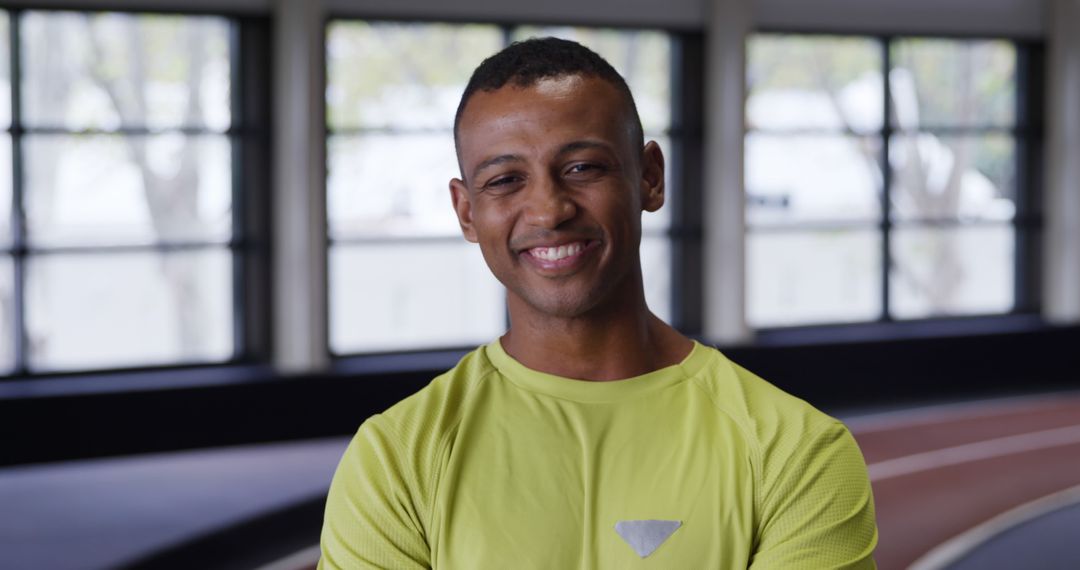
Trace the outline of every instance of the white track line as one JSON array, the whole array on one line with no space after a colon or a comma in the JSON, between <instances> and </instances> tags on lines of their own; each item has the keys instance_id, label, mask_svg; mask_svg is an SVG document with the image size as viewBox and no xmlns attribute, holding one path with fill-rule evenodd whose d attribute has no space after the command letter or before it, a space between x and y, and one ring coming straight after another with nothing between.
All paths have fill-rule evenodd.
<instances>
[{"instance_id":1,"label":"white track line","mask_svg":"<svg viewBox=\"0 0 1080 570\"><path fill-rule=\"evenodd\" d=\"M1080 425L1065 427L999 438L909 455L872 464L868 468L871 481L878 481L953 465L1018 453L1072 444L1080 442Z\"/></svg>"},{"instance_id":2,"label":"white track line","mask_svg":"<svg viewBox=\"0 0 1080 570\"><path fill-rule=\"evenodd\" d=\"M941 404L886 412L867 414L841 419L855 435L884 431L917 425L925 425L992 416L1001 414L1031 411L1047 407L1053 407L1080 401L1080 392L1070 391Z\"/></svg>"},{"instance_id":3,"label":"white track line","mask_svg":"<svg viewBox=\"0 0 1080 570\"><path fill-rule=\"evenodd\" d=\"M1042 516L1073 505L1080 504L1080 484L1019 506L994 517L952 538L931 550L913 563L907 570L938 570L946 568L958 561L978 547L1001 533Z\"/></svg>"},{"instance_id":4,"label":"white track line","mask_svg":"<svg viewBox=\"0 0 1080 570\"><path fill-rule=\"evenodd\" d=\"M315 567L319 560L321 551L319 543L294 553L286 557L262 566L256 570L300 570Z\"/></svg>"}]
</instances>

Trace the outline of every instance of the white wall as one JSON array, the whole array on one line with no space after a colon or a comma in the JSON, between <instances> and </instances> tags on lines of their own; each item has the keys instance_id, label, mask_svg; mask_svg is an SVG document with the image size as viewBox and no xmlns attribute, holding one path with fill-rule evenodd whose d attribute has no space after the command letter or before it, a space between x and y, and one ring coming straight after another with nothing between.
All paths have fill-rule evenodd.
<instances>
[{"instance_id":1,"label":"white wall","mask_svg":"<svg viewBox=\"0 0 1080 570\"><path fill-rule=\"evenodd\" d=\"M705 98L710 102L704 131L705 193L703 206L705 218L703 252L707 261L703 270L705 295L702 333L712 341L730 345L748 341L752 335L746 324L744 222L745 200L743 163L745 68L745 39L751 28L751 6L748 0L714 0L709 13L709 26L713 33L708 34L706 43Z\"/></svg>"},{"instance_id":2,"label":"white wall","mask_svg":"<svg viewBox=\"0 0 1080 570\"><path fill-rule=\"evenodd\" d=\"M277 0L274 24L274 108L275 116L273 144L273 294L274 366L283 373L299 373L325 369L329 364L327 328L327 279L325 245L327 230L325 190L324 59L323 11L320 0Z\"/></svg>"},{"instance_id":3,"label":"white wall","mask_svg":"<svg viewBox=\"0 0 1080 570\"><path fill-rule=\"evenodd\" d=\"M1043 276L1043 314L1049 321L1063 324L1080 322L1080 0L1052 0L1053 17L1049 32L1048 91L1046 115L1047 135L1046 185L1044 189L1045 205Z\"/></svg>"}]
</instances>

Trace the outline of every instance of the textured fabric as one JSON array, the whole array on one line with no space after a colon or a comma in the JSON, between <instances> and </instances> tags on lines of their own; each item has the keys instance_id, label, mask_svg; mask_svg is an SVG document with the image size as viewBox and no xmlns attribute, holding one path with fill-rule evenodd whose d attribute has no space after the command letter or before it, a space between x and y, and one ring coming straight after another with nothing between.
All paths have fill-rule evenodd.
<instances>
[{"instance_id":1,"label":"textured fabric","mask_svg":"<svg viewBox=\"0 0 1080 570\"><path fill-rule=\"evenodd\" d=\"M791 569L874 568L872 554L877 538L870 487L862 456L845 426L734 364L714 349L698 344L682 363L638 377L608 383L571 380L530 370L508 356L497 341L475 351L419 392L364 422L342 458L328 496L319 568L558 569L715 568ZM619 521L678 520L682 525L644 559L614 529Z\"/></svg>"}]
</instances>

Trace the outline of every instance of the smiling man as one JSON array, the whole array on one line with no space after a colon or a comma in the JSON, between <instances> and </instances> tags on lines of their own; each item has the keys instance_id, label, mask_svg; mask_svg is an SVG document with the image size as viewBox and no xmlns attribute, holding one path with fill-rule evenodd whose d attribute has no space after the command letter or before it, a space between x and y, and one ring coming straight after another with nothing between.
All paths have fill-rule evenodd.
<instances>
[{"instance_id":1,"label":"smiling man","mask_svg":"<svg viewBox=\"0 0 1080 570\"><path fill-rule=\"evenodd\" d=\"M664 204L664 158L656 142L645 143L633 99L623 79L600 56L573 42L547 38L514 44L479 65L463 94L454 127L461 177L450 182L451 199L466 240L477 243L494 275L506 286L511 327L503 336L465 356L457 366L414 395L364 423L344 455L328 495L320 568L578 569L607 568L874 568L872 554L877 538L870 488L862 458L845 426L727 360L719 351L687 338L652 314L645 303L639 254L642 215Z\"/></svg>"}]
</instances>

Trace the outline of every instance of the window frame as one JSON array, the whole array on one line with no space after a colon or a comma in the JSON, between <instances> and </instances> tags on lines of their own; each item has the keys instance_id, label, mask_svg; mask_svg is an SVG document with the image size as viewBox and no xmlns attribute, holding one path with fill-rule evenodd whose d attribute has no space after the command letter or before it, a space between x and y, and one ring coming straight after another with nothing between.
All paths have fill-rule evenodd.
<instances>
[{"instance_id":1,"label":"window frame","mask_svg":"<svg viewBox=\"0 0 1080 570\"><path fill-rule=\"evenodd\" d=\"M1043 220L1040 202L1041 194L1044 128L1043 122L1045 49L1043 40L1007 35L924 33L880 33L837 30L804 30L761 27L751 30L746 41L756 36L848 37L873 40L879 46L881 69L888 70L892 67L891 48L897 40L919 39L969 41L1007 41L1016 52L1016 86L1013 124L1009 127L968 126L951 128L920 127L916 132L971 134L990 132L1007 134L1015 144L1016 208L1014 217L1008 221L893 221L891 215L891 200L893 169L889 161L890 139L903 130L893 127L889 117L892 100L887 73L882 73L883 93L883 119L881 128L863 135L880 141L879 163L882 175L881 211L878 220L867 222L796 222L777 227L754 228L747 224L744 237L753 232L783 232L817 228L874 229L881 238L880 294L881 310L877 319L851 322L820 322L785 325L749 326L753 332L755 345L798 345L866 338L882 340L964 333L1032 331L1045 326L1040 315L1040 254ZM1014 230L1013 273L1013 302L1009 312L943 315L898 319L891 314L892 233L895 226L920 227L1010 227ZM758 132L782 136L791 134L798 129L754 131L746 128L743 134L744 145L748 134Z\"/></svg>"},{"instance_id":2,"label":"window frame","mask_svg":"<svg viewBox=\"0 0 1080 570\"><path fill-rule=\"evenodd\" d=\"M235 372L238 366L256 365L268 361L270 350L270 217L268 196L270 145L270 93L266 88L270 75L270 18L266 16L224 12L98 7L11 6L3 9L9 19L9 57L12 121L7 130L12 146L12 182L11 245L0 250L11 258L13 279L13 366L10 372L0 375L0 387L18 394L23 380L44 388L43 379L59 379L58 392L66 392L64 379L94 378L96 385L107 388L133 387L132 378L144 383L148 374L208 370L214 378L248 377L248 372ZM21 15L28 12L94 14L111 13L135 16L212 17L225 19L229 35L231 124L220 133L201 128L180 127L152 131L146 128L91 129L75 130L63 128L26 126L21 115L22 81ZM208 250L227 252L230 260L231 354L225 360L156 363L141 365L36 370L29 366L26 318L26 265L29 258L60 253L85 254L127 252L167 253ZM214 134L228 139L231 153L231 237L217 244L202 240L161 241L145 244L74 246L32 246L27 243L23 210L26 187L23 160L24 137L39 134L110 135L123 136L178 132L191 135ZM176 376L182 386L194 380L189 373Z\"/></svg>"}]
</instances>

